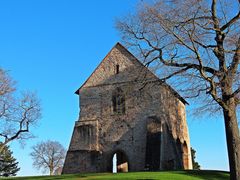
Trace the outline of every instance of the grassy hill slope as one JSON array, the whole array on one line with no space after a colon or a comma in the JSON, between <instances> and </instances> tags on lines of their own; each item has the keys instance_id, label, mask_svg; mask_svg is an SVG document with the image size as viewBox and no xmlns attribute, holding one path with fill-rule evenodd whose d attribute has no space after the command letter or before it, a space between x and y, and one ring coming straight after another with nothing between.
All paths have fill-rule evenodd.
<instances>
[{"instance_id":1,"label":"grassy hill slope","mask_svg":"<svg viewBox=\"0 0 240 180\"><path fill-rule=\"evenodd\" d=\"M77 174L73 175L51 176L44 176L26 177L22 177L8 178L6 179L21 180L63 180L67 179L72 180L80 180L84 179L97 180L102 179L106 180L115 179L146 179L151 180L149 179L172 180L225 180L229 179L229 174L228 172L218 171L212 171L203 170L199 171L171 171L149 172L141 172L119 173L115 174L109 173L99 173Z\"/></svg>"}]
</instances>

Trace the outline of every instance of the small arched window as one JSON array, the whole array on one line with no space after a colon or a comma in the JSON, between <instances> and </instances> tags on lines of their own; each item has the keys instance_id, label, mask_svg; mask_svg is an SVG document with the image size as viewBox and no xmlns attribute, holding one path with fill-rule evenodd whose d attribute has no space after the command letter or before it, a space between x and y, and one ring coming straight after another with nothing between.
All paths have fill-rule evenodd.
<instances>
[{"instance_id":1,"label":"small arched window","mask_svg":"<svg viewBox=\"0 0 240 180\"><path fill-rule=\"evenodd\" d=\"M113 93L112 98L113 112L117 114L125 114L125 96L121 88L118 87Z\"/></svg>"}]
</instances>

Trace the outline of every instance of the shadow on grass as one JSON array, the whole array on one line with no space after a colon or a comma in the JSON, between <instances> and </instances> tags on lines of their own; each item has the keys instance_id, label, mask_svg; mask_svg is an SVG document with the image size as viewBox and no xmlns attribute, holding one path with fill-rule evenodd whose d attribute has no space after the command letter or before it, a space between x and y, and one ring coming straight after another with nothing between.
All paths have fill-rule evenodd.
<instances>
[{"instance_id":1,"label":"shadow on grass","mask_svg":"<svg viewBox=\"0 0 240 180\"><path fill-rule=\"evenodd\" d=\"M186 174L186 175L194 177L197 177L210 180L229 180L230 174L230 173L226 171L222 171L206 170L187 170L183 171L178 171L178 173Z\"/></svg>"}]
</instances>

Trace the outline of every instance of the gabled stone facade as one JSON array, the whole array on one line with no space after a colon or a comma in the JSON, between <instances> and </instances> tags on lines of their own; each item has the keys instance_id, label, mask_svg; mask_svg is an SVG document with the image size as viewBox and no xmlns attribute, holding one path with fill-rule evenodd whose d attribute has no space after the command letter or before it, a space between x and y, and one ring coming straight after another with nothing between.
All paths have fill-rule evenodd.
<instances>
[{"instance_id":1,"label":"gabled stone facade","mask_svg":"<svg viewBox=\"0 0 240 180\"><path fill-rule=\"evenodd\" d=\"M128 171L159 170L192 169L190 149L190 143L186 119L185 108L186 101L181 97L169 86L161 81L150 71L144 66L126 49L121 44L117 43L107 55L89 78L75 93L79 95L80 105L80 110L79 119L75 124L72 137L63 169L63 173L102 172L112 172L112 160L115 153L117 157L117 171L122 172Z\"/></svg>"}]
</instances>

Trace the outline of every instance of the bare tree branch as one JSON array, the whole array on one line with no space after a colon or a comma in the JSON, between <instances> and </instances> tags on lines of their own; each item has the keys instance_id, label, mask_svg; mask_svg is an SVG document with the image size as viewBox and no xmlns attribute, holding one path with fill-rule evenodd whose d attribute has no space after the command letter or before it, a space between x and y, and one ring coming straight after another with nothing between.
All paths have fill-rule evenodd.
<instances>
[{"instance_id":1,"label":"bare tree branch","mask_svg":"<svg viewBox=\"0 0 240 180\"><path fill-rule=\"evenodd\" d=\"M228 28L238 20L240 19L240 10L237 15L234 17L228 22L220 28L220 31L223 31Z\"/></svg>"},{"instance_id":2,"label":"bare tree branch","mask_svg":"<svg viewBox=\"0 0 240 180\"><path fill-rule=\"evenodd\" d=\"M239 35L238 41L236 45L236 49L233 59L232 63L229 68L229 70L228 70L231 75L234 75L236 73L238 66L240 62L240 37Z\"/></svg>"},{"instance_id":3,"label":"bare tree branch","mask_svg":"<svg viewBox=\"0 0 240 180\"><path fill-rule=\"evenodd\" d=\"M215 31L219 32L220 30L219 25L219 21L217 17L216 6L217 2L216 1L218 0L212 0L211 10L212 14L212 18L214 25Z\"/></svg>"},{"instance_id":4,"label":"bare tree branch","mask_svg":"<svg viewBox=\"0 0 240 180\"><path fill-rule=\"evenodd\" d=\"M15 89L13 86L13 82L10 76L4 71L0 68L0 93L1 91L0 98L0 141L3 143L0 147L0 152L2 151L4 146L10 142L16 140L24 140L30 138L31 133L29 131L29 127L34 125L41 117L41 109L39 101L35 94L30 92L23 93L21 98L17 98L14 93Z\"/></svg>"},{"instance_id":5,"label":"bare tree branch","mask_svg":"<svg viewBox=\"0 0 240 180\"><path fill-rule=\"evenodd\" d=\"M231 96L231 97L235 97L236 95L240 93L240 87L234 91Z\"/></svg>"}]
</instances>

